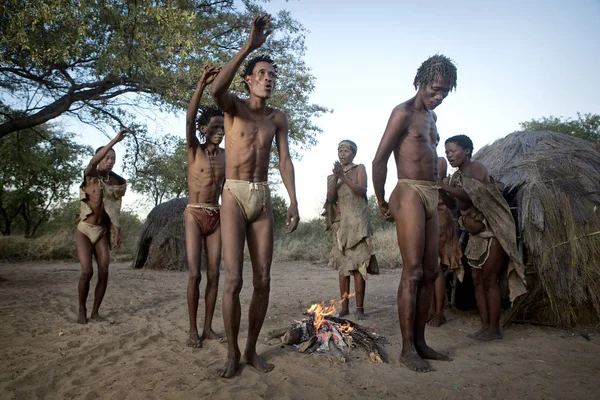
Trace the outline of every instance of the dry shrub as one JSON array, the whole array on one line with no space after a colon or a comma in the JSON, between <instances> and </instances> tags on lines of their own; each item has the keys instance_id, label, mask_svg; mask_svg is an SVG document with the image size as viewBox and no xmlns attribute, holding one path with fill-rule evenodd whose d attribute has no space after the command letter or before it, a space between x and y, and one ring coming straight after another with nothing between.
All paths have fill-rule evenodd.
<instances>
[{"instance_id":1,"label":"dry shrub","mask_svg":"<svg viewBox=\"0 0 600 400\"><path fill-rule=\"evenodd\" d=\"M323 219L314 219L307 222L301 222L298 227L297 231L291 234L285 234L284 229L276 232L275 239L274 258L279 261L286 261L301 260L327 263L329 259L332 243L329 233L325 229L325 224ZM375 232L374 237L374 245L375 251L380 267L385 268L396 268L401 267L401 262L399 250L397 243L395 227L391 224L389 228Z\"/></svg>"},{"instance_id":2,"label":"dry shrub","mask_svg":"<svg viewBox=\"0 0 600 400\"><path fill-rule=\"evenodd\" d=\"M300 222L296 231L290 234L286 234L284 228L279 229L275 232L274 249L274 259L280 261L304 260L308 261L327 262L329 255L330 248L329 244L328 233L325 229L325 224L323 219L313 219L306 222Z\"/></svg>"},{"instance_id":3,"label":"dry shrub","mask_svg":"<svg viewBox=\"0 0 600 400\"><path fill-rule=\"evenodd\" d=\"M380 267L394 269L402 267L402 262L397 240L397 235L395 225L390 225L390 227L384 230L376 231L374 234L374 247L376 256Z\"/></svg>"},{"instance_id":4,"label":"dry shrub","mask_svg":"<svg viewBox=\"0 0 600 400\"><path fill-rule=\"evenodd\" d=\"M130 211L125 211L121 213L120 219L122 248L112 250L111 255L112 257L120 261L131 261L135 253L142 224L142 222L134 212Z\"/></svg>"},{"instance_id":5,"label":"dry shrub","mask_svg":"<svg viewBox=\"0 0 600 400\"><path fill-rule=\"evenodd\" d=\"M0 236L0 260L9 261L59 260L78 260L75 237L76 228L70 220L65 220L62 226L54 221L53 229L46 229L41 237L27 238L21 235ZM113 250L111 254L114 259L121 261L131 259L137 239L140 223L138 218L134 214L126 212L122 214L122 228L121 232L122 248Z\"/></svg>"},{"instance_id":6,"label":"dry shrub","mask_svg":"<svg viewBox=\"0 0 600 400\"><path fill-rule=\"evenodd\" d=\"M27 239L22 236L18 235L14 235L12 236L0 236L0 260L7 261L12 261L25 260L27 255L29 252L29 247L31 239Z\"/></svg>"},{"instance_id":7,"label":"dry shrub","mask_svg":"<svg viewBox=\"0 0 600 400\"><path fill-rule=\"evenodd\" d=\"M23 236L8 236L0 237L0 256L3 260L20 261L47 260L77 259L77 254L74 236L74 231L61 230L51 235L46 235L36 238L26 238Z\"/></svg>"}]
</instances>

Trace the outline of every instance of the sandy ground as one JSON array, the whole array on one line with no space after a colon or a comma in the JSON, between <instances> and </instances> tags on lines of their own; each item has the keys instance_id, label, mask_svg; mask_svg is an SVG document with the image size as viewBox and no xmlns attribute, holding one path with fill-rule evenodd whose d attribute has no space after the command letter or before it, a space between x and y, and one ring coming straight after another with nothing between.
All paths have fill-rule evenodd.
<instances>
[{"instance_id":1,"label":"sandy ground","mask_svg":"<svg viewBox=\"0 0 600 400\"><path fill-rule=\"evenodd\" d=\"M366 324L389 340L384 349L389 359L387 364L372 364L362 349L354 349L349 363L341 363L327 356L299 354L292 347L266 343L266 334L269 330L286 326L313 303L335 297L338 289L336 272L322 266L301 262L276 263L273 267L271 301L258 349L268 361L276 365L272 372L263 374L246 365L234 379L224 380L214 373L225 362L226 344L209 340L201 350L186 347L187 314L185 295L187 273L128 269L128 264L112 264L107 295L101 313L110 320L106 323L76 324L77 299L76 288L80 269L78 263L65 263L0 264L0 275L9 280L0 283L0 397L22 399L40 398L165 399L175 398L246 399L428 398L445 399L598 399L600 391L600 339L593 334L590 342L574 332L551 328L516 325L505 330L505 340L488 343L474 342L464 336L478 327L477 316L448 310L449 323L441 328L427 328L428 343L433 347L450 354L455 361L431 363L437 371L423 374L410 371L398 362L400 339L395 302L399 273L388 270L368 281L366 306L371 318ZM242 318L241 347L245 341L247 326L246 314L251 294L250 268L246 268L245 287L242 293ZM223 333L220 292L214 325L216 331Z\"/></svg>"}]
</instances>

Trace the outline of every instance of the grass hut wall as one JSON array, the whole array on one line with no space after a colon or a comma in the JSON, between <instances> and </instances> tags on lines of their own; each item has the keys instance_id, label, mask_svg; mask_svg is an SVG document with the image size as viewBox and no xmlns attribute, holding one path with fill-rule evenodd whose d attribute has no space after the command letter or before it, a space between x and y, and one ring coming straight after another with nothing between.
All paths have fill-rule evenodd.
<instances>
[{"instance_id":1,"label":"grass hut wall","mask_svg":"<svg viewBox=\"0 0 600 400\"><path fill-rule=\"evenodd\" d=\"M140 231L136 253L132 264L132 268L142 268L183 271L188 269L184 217L184 211L188 202L187 198L177 198L160 204L150 211ZM201 268L206 269L207 263L204 248L204 242L196 244L203 247L201 258Z\"/></svg>"},{"instance_id":2,"label":"grass hut wall","mask_svg":"<svg viewBox=\"0 0 600 400\"><path fill-rule=\"evenodd\" d=\"M513 133L479 150L473 158L483 163L495 179L505 185L504 195L517 210L517 232L528 272L528 293L517 299L505 317L505 321L516 320L571 327L577 323L596 321L600 320L600 153L590 142L563 134L544 131L522 131Z\"/></svg>"}]
</instances>

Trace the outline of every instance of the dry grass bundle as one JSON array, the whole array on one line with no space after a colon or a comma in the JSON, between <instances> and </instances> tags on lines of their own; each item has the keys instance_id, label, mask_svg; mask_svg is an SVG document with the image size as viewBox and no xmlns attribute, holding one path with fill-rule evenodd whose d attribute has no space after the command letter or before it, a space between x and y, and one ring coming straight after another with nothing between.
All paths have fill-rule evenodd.
<instances>
[{"instance_id":1,"label":"dry grass bundle","mask_svg":"<svg viewBox=\"0 0 600 400\"><path fill-rule=\"evenodd\" d=\"M516 200L518 211L518 231L531 279L529 283L529 293L516 301L506 317L563 326L571 326L592 315L596 320L600 318L600 153L589 142L559 133L539 131L531 132L525 131L513 133L481 149L474 157L485 165L493 177L505 185L505 195Z\"/></svg>"}]
</instances>

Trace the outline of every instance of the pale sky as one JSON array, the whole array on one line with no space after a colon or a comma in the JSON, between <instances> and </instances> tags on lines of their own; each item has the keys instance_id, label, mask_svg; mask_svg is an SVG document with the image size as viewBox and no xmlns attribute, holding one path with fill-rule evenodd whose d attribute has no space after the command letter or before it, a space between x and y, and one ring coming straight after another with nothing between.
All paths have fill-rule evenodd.
<instances>
[{"instance_id":1,"label":"pale sky","mask_svg":"<svg viewBox=\"0 0 600 400\"><path fill-rule=\"evenodd\" d=\"M349 138L359 145L355 162L365 164L369 178L368 196L372 194L371 164L392 108L416 94L412 84L417 69L428 56L440 53L454 59L458 69L458 86L436 110L441 141L456 134L466 134L473 140L476 151L484 145L519 129L519 122L551 115L576 118L576 111L600 113L600 81L596 75L600 62L600 2L596 0L550 1L497 1L471 0L418 2L375 0L371 1L339 0L274 0L264 5L271 13L285 8L310 31L306 38L307 51L305 60L316 79L316 88L310 98L312 102L331 108L334 112L315 120L324 131L318 138L318 145L306 152L301 160L295 160L297 194L301 219L307 220L318 216L325 196L327 177L337 156L337 142ZM185 114L167 115L156 131L174 133L184 136ZM96 147L107 141L99 132L85 128L86 141ZM391 193L396 181L395 167L391 156L386 187L386 198ZM140 210L139 197L127 195L124 208ZM287 199L286 190L282 187L277 191ZM124 149L118 144L117 154L124 154ZM437 150L443 156L443 144Z\"/></svg>"}]
</instances>

